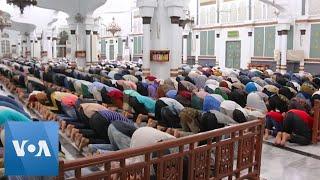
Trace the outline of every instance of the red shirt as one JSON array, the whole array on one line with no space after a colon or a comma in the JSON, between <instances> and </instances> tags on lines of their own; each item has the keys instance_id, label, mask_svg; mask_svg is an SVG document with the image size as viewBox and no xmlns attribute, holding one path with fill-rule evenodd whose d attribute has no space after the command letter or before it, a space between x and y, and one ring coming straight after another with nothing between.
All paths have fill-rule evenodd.
<instances>
[{"instance_id":1,"label":"red shirt","mask_svg":"<svg viewBox=\"0 0 320 180\"><path fill-rule=\"evenodd\" d=\"M313 129L313 121L314 121L313 117L311 117L308 113L304 112L306 111L300 110L295 109L293 110L288 111L291 112L300 117L300 119L304 121L306 123L307 123L310 129Z\"/></svg>"},{"instance_id":2,"label":"red shirt","mask_svg":"<svg viewBox=\"0 0 320 180\"><path fill-rule=\"evenodd\" d=\"M69 95L71 96L66 96L61 99L61 103L67 106L71 107L75 106L76 102L78 99L78 97L74 95Z\"/></svg>"},{"instance_id":3,"label":"red shirt","mask_svg":"<svg viewBox=\"0 0 320 180\"><path fill-rule=\"evenodd\" d=\"M278 122L281 122L282 123L284 119L284 118L280 112L271 111L267 113L266 116L269 117Z\"/></svg>"}]
</instances>

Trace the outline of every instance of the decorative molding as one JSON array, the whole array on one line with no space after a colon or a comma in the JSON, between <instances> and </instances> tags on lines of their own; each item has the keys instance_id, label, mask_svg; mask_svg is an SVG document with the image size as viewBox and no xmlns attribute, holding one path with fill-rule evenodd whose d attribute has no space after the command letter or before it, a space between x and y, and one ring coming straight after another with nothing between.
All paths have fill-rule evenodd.
<instances>
[{"instance_id":1,"label":"decorative molding","mask_svg":"<svg viewBox=\"0 0 320 180\"><path fill-rule=\"evenodd\" d=\"M295 23L319 23L320 21L320 19L299 19L301 20L296 20Z\"/></svg>"},{"instance_id":2,"label":"decorative molding","mask_svg":"<svg viewBox=\"0 0 320 180\"><path fill-rule=\"evenodd\" d=\"M278 21L272 21L270 22L261 22L249 23L243 24L227 25L219 25L207 27L201 27L193 28L193 30L209 30L213 29L228 28L234 28L247 27L264 26L274 25L278 24Z\"/></svg>"},{"instance_id":3,"label":"decorative molding","mask_svg":"<svg viewBox=\"0 0 320 180\"><path fill-rule=\"evenodd\" d=\"M171 21L171 24L179 24L180 20L180 17L176 16L172 16L170 17Z\"/></svg>"},{"instance_id":4,"label":"decorative molding","mask_svg":"<svg viewBox=\"0 0 320 180\"><path fill-rule=\"evenodd\" d=\"M288 35L288 30L282 30L282 35Z\"/></svg>"},{"instance_id":5,"label":"decorative molding","mask_svg":"<svg viewBox=\"0 0 320 180\"><path fill-rule=\"evenodd\" d=\"M149 17L142 17L142 20L143 24L151 24L151 19L153 18Z\"/></svg>"}]
</instances>

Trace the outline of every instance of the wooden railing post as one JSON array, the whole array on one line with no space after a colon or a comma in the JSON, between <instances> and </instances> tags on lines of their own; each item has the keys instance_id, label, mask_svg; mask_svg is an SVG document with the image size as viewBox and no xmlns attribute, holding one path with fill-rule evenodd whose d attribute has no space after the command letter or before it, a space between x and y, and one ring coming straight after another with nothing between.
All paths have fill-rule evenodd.
<instances>
[{"instance_id":1,"label":"wooden railing post","mask_svg":"<svg viewBox=\"0 0 320 180\"><path fill-rule=\"evenodd\" d=\"M313 144L317 144L318 142L320 128L319 128L320 112L320 102L319 100L315 100L314 105L314 119L312 133L312 142Z\"/></svg>"}]
</instances>

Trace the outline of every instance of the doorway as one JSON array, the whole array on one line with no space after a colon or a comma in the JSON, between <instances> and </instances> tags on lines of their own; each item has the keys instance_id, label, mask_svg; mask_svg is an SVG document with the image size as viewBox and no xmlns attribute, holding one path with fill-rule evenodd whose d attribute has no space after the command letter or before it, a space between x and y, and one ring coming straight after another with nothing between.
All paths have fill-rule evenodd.
<instances>
[{"instance_id":1,"label":"doorway","mask_svg":"<svg viewBox=\"0 0 320 180\"><path fill-rule=\"evenodd\" d=\"M226 44L226 56L225 67L227 68L231 68L240 69L241 51L241 41L227 41Z\"/></svg>"},{"instance_id":2,"label":"doorway","mask_svg":"<svg viewBox=\"0 0 320 180\"><path fill-rule=\"evenodd\" d=\"M115 60L114 55L114 45L110 45L109 48L109 60Z\"/></svg>"}]
</instances>

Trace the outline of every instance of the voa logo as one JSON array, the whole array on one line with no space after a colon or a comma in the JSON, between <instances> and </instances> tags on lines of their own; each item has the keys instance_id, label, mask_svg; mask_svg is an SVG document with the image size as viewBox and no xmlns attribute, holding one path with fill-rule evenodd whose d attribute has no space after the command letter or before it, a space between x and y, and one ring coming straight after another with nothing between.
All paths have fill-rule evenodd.
<instances>
[{"instance_id":1,"label":"voa logo","mask_svg":"<svg viewBox=\"0 0 320 180\"><path fill-rule=\"evenodd\" d=\"M38 144L28 144L29 141L28 140L24 140L19 142L18 140L12 140L12 143L16 153L17 157L24 157L26 153L25 150L29 151L28 152L33 154L36 153L35 156L36 157L42 157L43 155L46 157L51 157L51 154L48 146L46 141L44 140L40 140L39 139Z\"/></svg>"}]
</instances>

